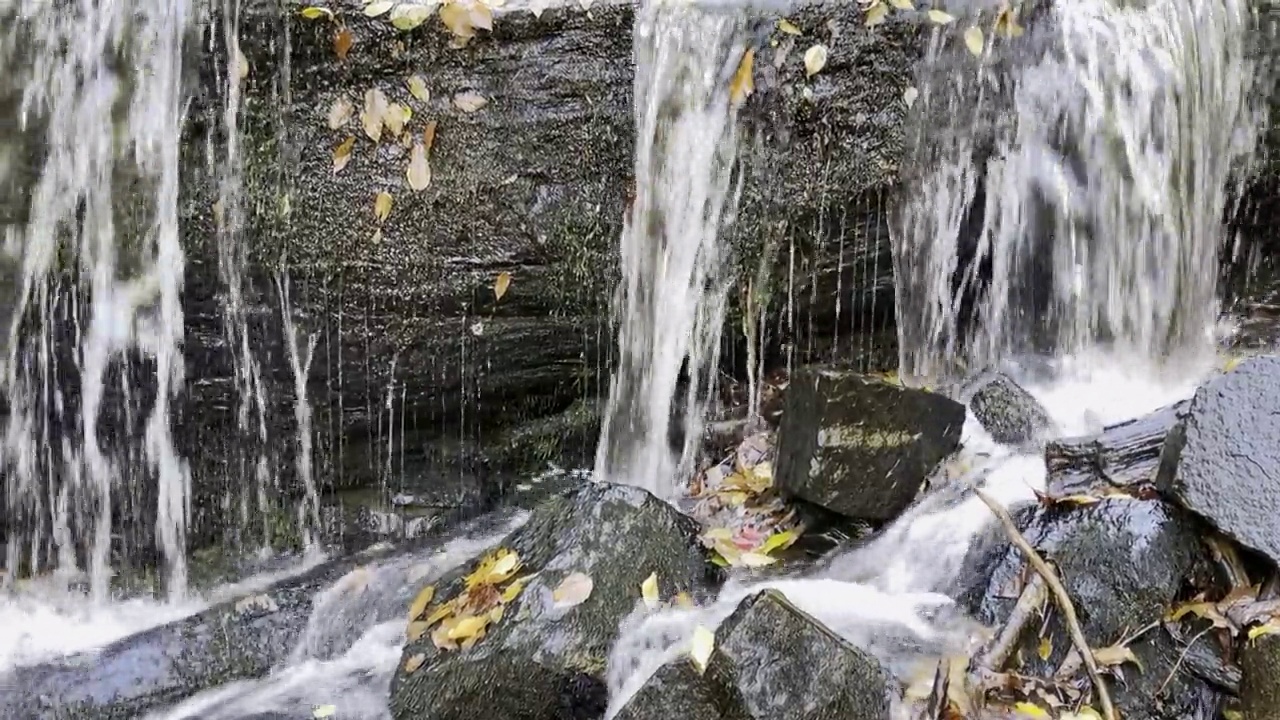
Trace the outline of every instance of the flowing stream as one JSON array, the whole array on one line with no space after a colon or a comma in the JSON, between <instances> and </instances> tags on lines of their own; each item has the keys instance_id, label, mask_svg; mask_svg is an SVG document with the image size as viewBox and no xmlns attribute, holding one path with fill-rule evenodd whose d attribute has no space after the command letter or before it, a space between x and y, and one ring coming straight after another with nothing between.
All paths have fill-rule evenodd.
<instances>
[{"instance_id":1,"label":"flowing stream","mask_svg":"<svg viewBox=\"0 0 1280 720\"><path fill-rule=\"evenodd\" d=\"M1243 51L1249 15L1244 2L1072 0L1030 20L1021 51L990 37L985 61L967 54L958 28L995 3L971 1L952 28L936 28L918 79L912 159L893 240L903 376L925 379L1045 354L1051 373L1024 380L1066 435L1091 431L1185 397L1212 367L1218 258L1228 186L1252 149L1260 122L1249 100L1254 73ZM187 0L58 3L0 0L0 60L27 58L0 82L0 111L17 121L17 135L0 139L0 189L18 185L31 195L25 222L5 225L3 270L16 276L1 378L10 409L0 457L5 482L6 566L54 576L0 598L0 671L93 647L186 614L273 577L188 598L185 547L192 479L170 436L172 401L183 385L182 248L178 235L179 138L188 100L180 76L183 53L198 19ZM621 243L622 277L615 305L619 354L596 464L597 476L672 496L691 467L717 359L730 253L721 239L737 204L735 110L727 85L747 43L745 19L733 10L709 12L655 1L641 6L635 25L637 192ZM818 573L768 583L849 639L868 647L904 676L918 658L967 648L978 630L954 609L950 592L969 544L990 523L990 513L958 483L922 500L873 542L824 564ZM401 623L371 624L358 613L363 601L342 581L321 593L305 637L286 664L267 678L213 688L161 716L235 719L268 710L295 713L333 704L343 718L386 718L386 686L403 642ZM661 664L685 651L696 626L715 627L756 584L735 580L708 606L628 619L610 662L611 713ZM223 159L221 278L228 285L227 340L236 349L240 428L267 444L260 371L250 352L240 288L244 252L236 219L238 147L231 141ZM971 420L963 437L973 480L1006 505L1030 500L1045 480L1042 458L996 445ZM107 601L114 559L130 551L113 532L120 511L155 521L131 541L161 553L170 601ZM314 339L295 335L287 345L300 399L297 474L308 486L296 520L304 532L316 523L305 387ZM393 563L373 568L361 586L379 598L404 586L407 570ZM456 540L439 552L432 573L458 564L500 536ZM228 52L226 126L235 137L237 64ZM147 199L142 218L116 216L123 186ZM271 481L264 456L254 461L257 499L263 509ZM124 441L104 448L98 432L105 421L131 428ZM225 47L235 47L235 2L223 4ZM88 578L90 598L65 594L67 580ZM288 279L279 280L280 312L288 319ZM132 398L143 385L157 389L145 404ZM79 393L62 395L68 375Z\"/></svg>"}]
</instances>

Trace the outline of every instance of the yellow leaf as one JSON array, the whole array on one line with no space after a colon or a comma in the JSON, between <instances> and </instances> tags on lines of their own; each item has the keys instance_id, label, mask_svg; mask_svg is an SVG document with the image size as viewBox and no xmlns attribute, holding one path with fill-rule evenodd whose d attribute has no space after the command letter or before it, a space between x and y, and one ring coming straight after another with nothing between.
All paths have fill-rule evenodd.
<instances>
[{"instance_id":1,"label":"yellow leaf","mask_svg":"<svg viewBox=\"0 0 1280 720\"><path fill-rule=\"evenodd\" d=\"M1073 713L1069 712L1059 716L1059 720L1103 720L1101 714L1089 706L1082 706L1079 710Z\"/></svg>"},{"instance_id":2,"label":"yellow leaf","mask_svg":"<svg viewBox=\"0 0 1280 720\"><path fill-rule=\"evenodd\" d=\"M1053 651L1053 647L1052 638L1047 636L1040 639L1037 653L1042 661L1048 661Z\"/></svg>"},{"instance_id":3,"label":"yellow leaf","mask_svg":"<svg viewBox=\"0 0 1280 720\"><path fill-rule=\"evenodd\" d=\"M426 617L424 621L428 626L432 625L443 620L453 613L454 609L454 605L451 601L443 604Z\"/></svg>"},{"instance_id":4,"label":"yellow leaf","mask_svg":"<svg viewBox=\"0 0 1280 720\"><path fill-rule=\"evenodd\" d=\"M1226 709L1222 711L1222 716L1223 720L1244 720L1243 714L1241 711L1233 709Z\"/></svg>"},{"instance_id":5,"label":"yellow leaf","mask_svg":"<svg viewBox=\"0 0 1280 720\"><path fill-rule=\"evenodd\" d=\"M413 97L421 102L425 103L429 102L430 94L425 81L420 75L413 75L406 79L406 85L410 93Z\"/></svg>"},{"instance_id":6,"label":"yellow leaf","mask_svg":"<svg viewBox=\"0 0 1280 720\"><path fill-rule=\"evenodd\" d=\"M762 567L774 564L777 559L757 552L742 552L739 557L739 561L742 566L750 568Z\"/></svg>"},{"instance_id":7,"label":"yellow leaf","mask_svg":"<svg viewBox=\"0 0 1280 720\"><path fill-rule=\"evenodd\" d=\"M660 603L659 598L658 579L656 573L651 573L642 583L640 587L641 592L641 596L646 607L650 610L656 609Z\"/></svg>"},{"instance_id":8,"label":"yellow leaf","mask_svg":"<svg viewBox=\"0 0 1280 720\"><path fill-rule=\"evenodd\" d=\"M694 601L688 593L684 592L678 592L674 599L674 604L678 607L684 609L690 609L694 607Z\"/></svg>"},{"instance_id":9,"label":"yellow leaf","mask_svg":"<svg viewBox=\"0 0 1280 720\"><path fill-rule=\"evenodd\" d=\"M330 108L327 116L327 120L329 129L334 130L341 128L350 120L353 109L352 105L346 97L341 97L334 101Z\"/></svg>"},{"instance_id":10,"label":"yellow leaf","mask_svg":"<svg viewBox=\"0 0 1280 720\"><path fill-rule=\"evenodd\" d=\"M776 551L784 549L791 546L798 538L799 535L795 529L791 529L770 535L758 549L759 553L768 555Z\"/></svg>"},{"instance_id":11,"label":"yellow leaf","mask_svg":"<svg viewBox=\"0 0 1280 720\"><path fill-rule=\"evenodd\" d=\"M1231 357L1226 360L1222 367L1223 372L1230 372L1236 368L1243 360L1244 358L1240 356Z\"/></svg>"},{"instance_id":12,"label":"yellow leaf","mask_svg":"<svg viewBox=\"0 0 1280 720\"><path fill-rule=\"evenodd\" d=\"M1211 622L1214 627L1233 630L1234 625L1222 612L1215 603L1201 601L1186 603L1170 610L1165 616L1165 620L1171 622L1177 622L1187 615L1191 615Z\"/></svg>"},{"instance_id":13,"label":"yellow leaf","mask_svg":"<svg viewBox=\"0 0 1280 720\"><path fill-rule=\"evenodd\" d=\"M325 720L334 717L337 709L335 705L331 704L327 704L313 707L312 719L316 720Z\"/></svg>"},{"instance_id":14,"label":"yellow leaf","mask_svg":"<svg viewBox=\"0 0 1280 720\"><path fill-rule=\"evenodd\" d=\"M889 3L896 9L907 11L914 11L915 7L911 0L889 0Z\"/></svg>"},{"instance_id":15,"label":"yellow leaf","mask_svg":"<svg viewBox=\"0 0 1280 720\"><path fill-rule=\"evenodd\" d=\"M521 565L517 554L507 548L499 548L482 560L476 570L465 579L466 588L470 589L487 584L499 584L509 579Z\"/></svg>"},{"instance_id":16,"label":"yellow leaf","mask_svg":"<svg viewBox=\"0 0 1280 720\"><path fill-rule=\"evenodd\" d=\"M495 297L495 302L500 301L507 291L511 283L512 277L509 272L503 271L496 278L494 283L493 290Z\"/></svg>"},{"instance_id":17,"label":"yellow leaf","mask_svg":"<svg viewBox=\"0 0 1280 720\"><path fill-rule=\"evenodd\" d=\"M904 102L909 110L913 106L918 97L919 93L918 89L914 87L909 87L904 90L903 98Z\"/></svg>"},{"instance_id":18,"label":"yellow leaf","mask_svg":"<svg viewBox=\"0 0 1280 720\"><path fill-rule=\"evenodd\" d=\"M418 641L424 636L431 626L426 621L416 621L408 623L406 634L408 641Z\"/></svg>"},{"instance_id":19,"label":"yellow leaf","mask_svg":"<svg viewBox=\"0 0 1280 720\"><path fill-rule=\"evenodd\" d=\"M754 90L753 75L753 64L755 52L753 48L747 48L730 82L730 102L735 106L739 105L746 100Z\"/></svg>"},{"instance_id":20,"label":"yellow leaf","mask_svg":"<svg viewBox=\"0 0 1280 720\"><path fill-rule=\"evenodd\" d=\"M396 3L389 0L378 0L367 5L363 11L364 15L368 17L377 17L389 11Z\"/></svg>"},{"instance_id":21,"label":"yellow leaf","mask_svg":"<svg viewBox=\"0 0 1280 720\"><path fill-rule=\"evenodd\" d=\"M970 53L977 57L981 56L983 52L985 42L982 30L976 26L972 26L965 31L963 37L966 46Z\"/></svg>"},{"instance_id":22,"label":"yellow leaf","mask_svg":"<svg viewBox=\"0 0 1280 720\"><path fill-rule=\"evenodd\" d=\"M336 174L342 171L349 163L355 140L354 136L348 136L348 138L338 145L334 150L332 155L333 165L333 173Z\"/></svg>"},{"instance_id":23,"label":"yellow leaf","mask_svg":"<svg viewBox=\"0 0 1280 720\"><path fill-rule=\"evenodd\" d=\"M1054 498L1054 504L1061 504L1081 506L1085 506L1095 504L1101 501L1100 498L1084 494L1077 494Z\"/></svg>"},{"instance_id":24,"label":"yellow leaf","mask_svg":"<svg viewBox=\"0 0 1280 720\"><path fill-rule=\"evenodd\" d=\"M777 24L779 30L784 33L789 35L798 36L802 34L801 30L797 26L785 19L780 19Z\"/></svg>"},{"instance_id":25,"label":"yellow leaf","mask_svg":"<svg viewBox=\"0 0 1280 720\"><path fill-rule=\"evenodd\" d=\"M300 15L307 19L313 19L326 18L330 20L334 18L333 12L327 8L315 6L309 6L300 10Z\"/></svg>"},{"instance_id":26,"label":"yellow leaf","mask_svg":"<svg viewBox=\"0 0 1280 720\"><path fill-rule=\"evenodd\" d=\"M384 191L378 193L375 199L374 210L375 217L379 223L384 222L390 214L393 200L392 196L388 193Z\"/></svg>"},{"instance_id":27,"label":"yellow leaf","mask_svg":"<svg viewBox=\"0 0 1280 720\"><path fill-rule=\"evenodd\" d=\"M404 670L406 674L411 674L420 668L424 663L426 658L425 654L419 653L407 659L404 666Z\"/></svg>"},{"instance_id":28,"label":"yellow leaf","mask_svg":"<svg viewBox=\"0 0 1280 720\"><path fill-rule=\"evenodd\" d=\"M487 615L489 623L499 623L504 616L505 612L504 606L498 605L490 610Z\"/></svg>"},{"instance_id":29,"label":"yellow leaf","mask_svg":"<svg viewBox=\"0 0 1280 720\"><path fill-rule=\"evenodd\" d=\"M1280 625L1276 621L1272 621L1250 628L1248 631L1247 636L1250 641L1255 640L1260 637L1276 634L1280 634Z\"/></svg>"},{"instance_id":30,"label":"yellow leaf","mask_svg":"<svg viewBox=\"0 0 1280 720\"><path fill-rule=\"evenodd\" d=\"M465 40L475 36L475 30L471 23L470 12L457 0L444 4L440 10L440 17L442 22L446 27L456 38Z\"/></svg>"},{"instance_id":31,"label":"yellow leaf","mask_svg":"<svg viewBox=\"0 0 1280 720\"><path fill-rule=\"evenodd\" d=\"M336 55L340 61L345 61L348 54L353 43L353 37L349 30L342 28L335 33L333 43L334 50Z\"/></svg>"},{"instance_id":32,"label":"yellow leaf","mask_svg":"<svg viewBox=\"0 0 1280 720\"><path fill-rule=\"evenodd\" d=\"M553 603L562 608L567 608L579 605L588 599L593 589L593 581L591 577L580 572L575 572L568 575L552 593Z\"/></svg>"},{"instance_id":33,"label":"yellow leaf","mask_svg":"<svg viewBox=\"0 0 1280 720\"><path fill-rule=\"evenodd\" d=\"M1142 669L1142 664L1134 654L1130 648L1124 645L1115 645L1092 651L1097 664L1102 667L1109 667L1121 665L1127 662L1132 663Z\"/></svg>"},{"instance_id":34,"label":"yellow leaf","mask_svg":"<svg viewBox=\"0 0 1280 720\"><path fill-rule=\"evenodd\" d=\"M1020 702L1013 706L1014 712L1026 718L1033 718L1037 720L1050 720L1051 716L1047 711L1031 703L1025 702Z\"/></svg>"},{"instance_id":35,"label":"yellow leaf","mask_svg":"<svg viewBox=\"0 0 1280 720\"><path fill-rule=\"evenodd\" d=\"M928 18L934 23L940 25L946 25L954 22L955 17L941 10L932 9L928 11Z\"/></svg>"},{"instance_id":36,"label":"yellow leaf","mask_svg":"<svg viewBox=\"0 0 1280 720\"><path fill-rule=\"evenodd\" d=\"M406 172L406 178L411 190L420 191L426 189L430 184L432 176L426 153L425 147L420 143L415 143L411 151L409 163Z\"/></svg>"},{"instance_id":37,"label":"yellow leaf","mask_svg":"<svg viewBox=\"0 0 1280 720\"><path fill-rule=\"evenodd\" d=\"M804 64L806 71L806 76L811 77L820 71L825 67L828 56L827 48L823 45L819 44L811 47L804 53Z\"/></svg>"},{"instance_id":38,"label":"yellow leaf","mask_svg":"<svg viewBox=\"0 0 1280 720\"><path fill-rule=\"evenodd\" d=\"M517 579L510 583L504 590L501 597L501 602L508 604L514 601L519 595L528 579L528 577Z\"/></svg>"},{"instance_id":39,"label":"yellow leaf","mask_svg":"<svg viewBox=\"0 0 1280 720\"><path fill-rule=\"evenodd\" d=\"M391 103L386 106L382 120L383 125L391 132L393 137L399 137L403 131L405 124L409 117L406 112L407 109L395 103Z\"/></svg>"},{"instance_id":40,"label":"yellow leaf","mask_svg":"<svg viewBox=\"0 0 1280 720\"><path fill-rule=\"evenodd\" d=\"M699 673L704 673L714 649L715 643L714 633L700 625L695 628L691 642L690 657Z\"/></svg>"},{"instance_id":41,"label":"yellow leaf","mask_svg":"<svg viewBox=\"0 0 1280 720\"><path fill-rule=\"evenodd\" d=\"M435 587L431 584L422 589L412 602L409 609L409 618L411 622L423 615L433 599L435 595Z\"/></svg>"},{"instance_id":42,"label":"yellow leaf","mask_svg":"<svg viewBox=\"0 0 1280 720\"><path fill-rule=\"evenodd\" d=\"M456 94L453 98L453 102L456 107L466 113L473 113L483 108L488 103L487 99L476 93L468 91Z\"/></svg>"},{"instance_id":43,"label":"yellow leaf","mask_svg":"<svg viewBox=\"0 0 1280 720\"><path fill-rule=\"evenodd\" d=\"M432 6L402 4L395 7L391 13L391 24L397 29L404 31L412 30L420 25L432 15Z\"/></svg>"},{"instance_id":44,"label":"yellow leaf","mask_svg":"<svg viewBox=\"0 0 1280 720\"><path fill-rule=\"evenodd\" d=\"M1020 37L1024 31L1017 21L1016 10L1006 6L999 11L996 19L995 28L996 32L1004 35L1009 38L1013 38Z\"/></svg>"},{"instance_id":45,"label":"yellow leaf","mask_svg":"<svg viewBox=\"0 0 1280 720\"><path fill-rule=\"evenodd\" d=\"M450 628L447 632L447 638L454 641L463 640L474 637L483 632L489 622L488 614L480 616L464 616L456 619Z\"/></svg>"},{"instance_id":46,"label":"yellow leaf","mask_svg":"<svg viewBox=\"0 0 1280 720\"><path fill-rule=\"evenodd\" d=\"M364 101L364 107L360 117L363 129L368 137L376 143L380 140L383 123L383 119L386 114L388 103L386 96L380 89L372 88L365 92Z\"/></svg>"},{"instance_id":47,"label":"yellow leaf","mask_svg":"<svg viewBox=\"0 0 1280 720\"><path fill-rule=\"evenodd\" d=\"M866 9L864 23L866 27L874 27L884 22L887 17L889 10L888 6L880 0L876 0L873 4Z\"/></svg>"},{"instance_id":48,"label":"yellow leaf","mask_svg":"<svg viewBox=\"0 0 1280 720\"><path fill-rule=\"evenodd\" d=\"M429 154L433 146L437 127L437 121L433 120L428 122L423 134L423 143L426 150Z\"/></svg>"}]
</instances>

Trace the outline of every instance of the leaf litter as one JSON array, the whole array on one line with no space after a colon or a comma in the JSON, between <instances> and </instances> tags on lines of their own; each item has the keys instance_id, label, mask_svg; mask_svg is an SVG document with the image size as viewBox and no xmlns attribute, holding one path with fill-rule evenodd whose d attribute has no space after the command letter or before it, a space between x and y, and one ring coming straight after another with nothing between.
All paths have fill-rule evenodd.
<instances>
[{"instance_id":1,"label":"leaf litter","mask_svg":"<svg viewBox=\"0 0 1280 720\"><path fill-rule=\"evenodd\" d=\"M468 649L482 639L490 626L503 620L507 606L517 599L530 576L516 577L523 565L519 555L510 549L500 547L482 558L471 573L463 579L463 590L455 597L431 609L431 603L436 599L437 589L433 586L426 586L411 603L407 633L410 640L417 640L429 635L433 644L441 650ZM579 604L590 596L590 578L574 580L565 594L564 601ZM405 673L412 673L424 664L425 655L418 654L406 660Z\"/></svg>"}]
</instances>

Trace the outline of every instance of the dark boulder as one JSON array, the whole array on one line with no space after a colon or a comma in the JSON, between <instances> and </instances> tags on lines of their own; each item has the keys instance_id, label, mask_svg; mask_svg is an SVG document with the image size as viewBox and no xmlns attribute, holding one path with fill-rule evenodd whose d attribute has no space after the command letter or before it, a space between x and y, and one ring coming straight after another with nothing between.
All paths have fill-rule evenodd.
<instances>
[{"instance_id":1,"label":"dark boulder","mask_svg":"<svg viewBox=\"0 0 1280 720\"><path fill-rule=\"evenodd\" d=\"M1053 423L1046 410L1032 395L1005 374L992 372L983 374L971 381L962 389L960 399L994 440L1002 444L1020 445L1032 442L1041 437L1052 427Z\"/></svg>"},{"instance_id":2,"label":"dark boulder","mask_svg":"<svg viewBox=\"0 0 1280 720\"><path fill-rule=\"evenodd\" d=\"M795 372L786 390L786 401L779 432L776 484L785 492L854 519L883 522L893 519L911 503L928 475L940 461L958 448L965 417L965 407L942 395L890 383L878 378L811 365Z\"/></svg>"},{"instance_id":3,"label":"dark boulder","mask_svg":"<svg viewBox=\"0 0 1280 720\"><path fill-rule=\"evenodd\" d=\"M1145 416L1107 427L1098 435L1061 439L1048 442L1045 449L1045 458L1048 475L1048 491L1055 496L1083 492L1101 485L1129 489L1154 484L1166 438L1178 422L1187 405L1185 401L1155 411Z\"/></svg>"},{"instance_id":4,"label":"dark boulder","mask_svg":"<svg viewBox=\"0 0 1280 720\"><path fill-rule=\"evenodd\" d=\"M1176 717L1199 717L1220 702L1219 677L1203 678L1197 669L1222 665L1221 650L1212 649L1202 636L1196 651L1207 656L1188 663L1183 644L1158 624L1185 586L1206 584L1210 573L1208 557L1201 543L1199 522L1181 509L1161 502L1130 499L1106 499L1090 506L1038 508L1032 513L1020 513L1025 537L1057 570L1076 608L1084 635L1094 651L1117 644L1151 624L1157 624L1127 644L1142 666L1127 663L1115 668L1124 678L1110 681L1110 691L1121 716L1129 720L1159 720ZM1030 571L1018 550L1005 542L1004 554L996 563L984 589L961 598L980 621L996 627L1005 624ZM1022 633L1016 646L1023 663L1017 672L1028 675L1052 676L1073 647L1058 610L1052 610L1042 634L1051 642L1047 660L1039 657L1041 621L1035 620Z\"/></svg>"},{"instance_id":5,"label":"dark boulder","mask_svg":"<svg viewBox=\"0 0 1280 720\"><path fill-rule=\"evenodd\" d=\"M623 619L641 603L641 586L651 573L657 576L661 598L669 598L678 592L701 594L719 575L697 539L699 525L640 488L589 482L572 491L549 499L535 509L526 525L503 540L495 552L514 552L521 565L517 575L528 578L520 591L504 603L498 620L487 625L486 634L472 645L442 650L432 638L444 626L428 625L420 638L409 640L391 686L391 711L398 720L470 720L481 717L517 720L558 720L595 717L604 712L607 695L604 679L607 657ZM592 582L590 594L578 605L560 606L553 599L556 588L572 573L584 573ZM459 599L472 568L464 566L435 584L436 606Z\"/></svg>"},{"instance_id":6,"label":"dark boulder","mask_svg":"<svg viewBox=\"0 0 1280 720\"><path fill-rule=\"evenodd\" d=\"M1171 432L1163 450L1157 481L1161 491L1208 521L1237 542L1268 557L1274 563L1280 563L1280 463L1280 357L1268 356L1251 359L1200 387L1192 399L1180 424Z\"/></svg>"},{"instance_id":7,"label":"dark boulder","mask_svg":"<svg viewBox=\"0 0 1280 720\"><path fill-rule=\"evenodd\" d=\"M1280 720L1280 635L1264 635L1247 643L1241 651L1240 662L1242 675L1240 689L1242 720Z\"/></svg>"},{"instance_id":8,"label":"dark boulder","mask_svg":"<svg viewBox=\"0 0 1280 720\"><path fill-rule=\"evenodd\" d=\"M715 632L715 645L703 674L699 675L689 659L681 658L661 668L615 716L620 720L653 720L719 718L725 720L880 720L888 717L890 705L889 675L875 658L852 645L787 600L781 592L767 590L745 599Z\"/></svg>"}]
</instances>

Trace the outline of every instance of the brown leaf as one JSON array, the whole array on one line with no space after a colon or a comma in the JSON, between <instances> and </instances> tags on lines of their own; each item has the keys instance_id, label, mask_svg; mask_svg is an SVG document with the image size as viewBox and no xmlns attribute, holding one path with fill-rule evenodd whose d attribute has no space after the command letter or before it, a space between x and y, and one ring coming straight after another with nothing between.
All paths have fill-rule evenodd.
<instances>
[{"instance_id":1,"label":"brown leaf","mask_svg":"<svg viewBox=\"0 0 1280 720\"><path fill-rule=\"evenodd\" d=\"M437 121L431 119L428 123L424 131L423 138L423 143L426 151L429 153L433 147L437 128Z\"/></svg>"},{"instance_id":2,"label":"brown leaf","mask_svg":"<svg viewBox=\"0 0 1280 720\"><path fill-rule=\"evenodd\" d=\"M425 654L419 653L407 659L404 666L404 670L406 674L411 674L422 667L426 658Z\"/></svg>"},{"instance_id":3,"label":"brown leaf","mask_svg":"<svg viewBox=\"0 0 1280 720\"><path fill-rule=\"evenodd\" d=\"M753 78L754 48L747 48L730 82L730 102L735 106L739 105L747 99L754 90Z\"/></svg>"},{"instance_id":4,"label":"brown leaf","mask_svg":"<svg viewBox=\"0 0 1280 720\"><path fill-rule=\"evenodd\" d=\"M340 61L345 61L353 43L353 37L350 31L346 28L342 28L335 33L333 41L334 52Z\"/></svg>"},{"instance_id":5,"label":"brown leaf","mask_svg":"<svg viewBox=\"0 0 1280 720\"><path fill-rule=\"evenodd\" d=\"M499 274L495 280L493 288L495 297L495 302L500 301L507 291L511 283L512 277L509 272L504 271Z\"/></svg>"},{"instance_id":6,"label":"brown leaf","mask_svg":"<svg viewBox=\"0 0 1280 720\"><path fill-rule=\"evenodd\" d=\"M1122 644L1118 644L1092 651L1096 662L1101 667L1110 667L1117 666L1127 663L1132 663L1142 669L1142 665L1130 648Z\"/></svg>"}]
</instances>

